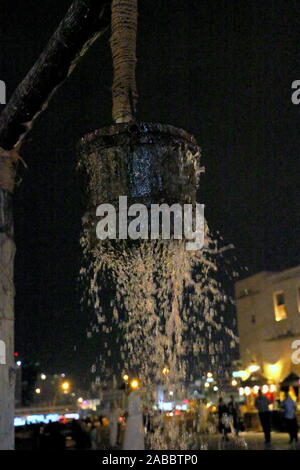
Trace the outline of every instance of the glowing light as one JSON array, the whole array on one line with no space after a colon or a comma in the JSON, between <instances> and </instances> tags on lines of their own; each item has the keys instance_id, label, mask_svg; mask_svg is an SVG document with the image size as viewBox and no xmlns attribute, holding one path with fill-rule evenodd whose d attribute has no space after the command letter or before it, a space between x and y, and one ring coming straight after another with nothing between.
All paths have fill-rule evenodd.
<instances>
[{"instance_id":1,"label":"glowing light","mask_svg":"<svg viewBox=\"0 0 300 470\"><path fill-rule=\"evenodd\" d=\"M245 392L246 396L249 396L251 393L251 391L250 387L245 387Z\"/></svg>"},{"instance_id":2,"label":"glowing light","mask_svg":"<svg viewBox=\"0 0 300 470\"><path fill-rule=\"evenodd\" d=\"M215 380L212 378L208 378L205 380L209 383L211 383Z\"/></svg>"},{"instance_id":3,"label":"glowing light","mask_svg":"<svg viewBox=\"0 0 300 470\"><path fill-rule=\"evenodd\" d=\"M239 389L239 395L242 396L244 395L244 389L245 388L241 387Z\"/></svg>"},{"instance_id":4,"label":"glowing light","mask_svg":"<svg viewBox=\"0 0 300 470\"><path fill-rule=\"evenodd\" d=\"M176 405L176 410L188 411L187 410L187 404L184 404L180 405Z\"/></svg>"},{"instance_id":5,"label":"glowing light","mask_svg":"<svg viewBox=\"0 0 300 470\"><path fill-rule=\"evenodd\" d=\"M238 381L234 379L231 381L231 385L234 386L236 386L238 382L236 382Z\"/></svg>"},{"instance_id":6,"label":"glowing light","mask_svg":"<svg viewBox=\"0 0 300 470\"><path fill-rule=\"evenodd\" d=\"M240 371L234 371L232 374L234 378L242 378L242 380L246 380L248 378L249 374L248 375L247 371L243 370L238 370Z\"/></svg>"},{"instance_id":7,"label":"glowing light","mask_svg":"<svg viewBox=\"0 0 300 470\"><path fill-rule=\"evenodd\" d=\"M258 371L260 368L260 366L256 364L253 364L248 367L248 371L251 373Z\"/></svg>"},{"instance_id":8,"label":"glowing light","mask_svg":"<svg viewBox=\"0 0 300 470\"><path fill-rule=\"evenodd\" d=\"M43 422L47 423L52 422L57 422L59 419L59 414L55 413L53 413L46 415L46 416Z\"/></svg>"},{"instance_id":9,"label":"glowing light","mask_svg":"<svg viewBox=\"0 0 300 470\"><path fill-rule=\"evenodd\" d=\"M204 386L206 387L204 388L209 388L210 384L207 382L205 382Z\"/></svg>"},{"instance_id":10,"label":"glowing light","mask_svg":"<svg viewBox=\"0 0 300 470\"><path fill-rule=\"evenodd\" d=\"M158 408L163 411L171 411L173 409L174 405L174 403L172 402L159 402L158 404Z\"/></svg>"},{"instance_id":11,"label":"glowing light","mask_svg":"<svg viewBox=\"0 0 300 470\"><path fill-rule=\"evenodd\" d=\"M82 403L83 402L83 398L81 397L79 397L77 401L79 402L77 403Z\"/></svg>"},{"instance_id":12,"label":"glowing light","mask_svg":"<svg viewBox=\"0 0 300 470\"><path fill-rule=\"evenodd\" d=\"M68 413L63 416L67 419L79 419L79 414L77 413Z\"/></svg>"},{"instance_id":13,"label":"glowing light","mask_svg":"<svg viewBox=\"0 0 300 470\"><path fill-rule=\"evenodd\" d=\"M170 371L168 367L164 367L162 371L163 375L165 375L169 374Z\"/></svg>"},{"instance_id":14,"label":"glowing light","mask_svg":"<svg viewBox=\"0 0 300 470\"><path fill-rule=\"evenodd\" d=\"M269 389L268 385L263 385L262 390L262 391L264 394L268 393Z\"/></svg>"},{"instance_id":15,"label":"glowing light","mask_svg":"<svg viewBox=\"0 0 300 470\"><path fill-rule=\"evenodd\" d=\"M70 386L69 382L63 382L62 385L62 389L66 392L69 390Z\"/></svg>"},{"instance_id":16,"label":"glowing light","mask_svg":"<svg viewBox=\"0 0 300 470\"><path fill-rule=\"evenodd\" d=\"M26 419L22 417L15 417L14 420L14 426L24 426L26 423Z\"/></svg>"},{"instance_id":17,"label":"glowing light","mask_svg":"<svg viewBox=\"0 0 300 470\"><path fill-rule=\"evenodd\" d=\"M270 364L266 364L265 367L266 376L270 379L275 381L279 379L280 379L280 377L282 369L282 365L280 361L276 362L278 363Z\"/></svg>"},{"instance_id":18,"label":"glowing light","mask_svg":"<svg viewBox=\"0 0 300 470\"><path fill-rule=\"evenodd\" d=\"M170 396L173 396L174 394L173 390L172 392L171 390L169 393Z\"/></svg>"},{"instance_id":19,"label":"glowing light","mask_svg":"<svg viewBox=\"0 0 300 470\"><path fill-rule=\"evenodd\" d=\"M41 377L41 380L46 380L46 375L42 373L40 377Z\"/></svg>"},{"instance_id":20,"label":"glowing light","mask_svg":"<svg viewBox=\"0 0 300 470\"><path fill-rule=\"evenodd\" d=\"M271 393L276 392L276 385L272 384L270 386L270 392L273 392Z\"/></svg>"},{"instance_id":21,"label":"glowing light","mask_svg":"<svg viewBox=\"0 0 300 470\"><path fill-rule=\"evenodd\" d=\"M30 415L26 417L26 422L30 424L39 423L44 421L44 415Z\"/></svg>"},{"instance_id":22,"label":"glowing light","mask_svg":"<svg viewBox=\"0 0 300 470\"><path fill-rule=\"evenodd\" d=\"M208 372L207 375L208 378L212 378L213 376L214 375L210 372Z\"/></svg>"},{"instance_id":23,"label":"glowing light","mask_svg":"<svg viewBox=\"0 0 300 470\"><path fill-rule=\"evenodd\" d=\"M127 382L129 380L129 376L126 374L123 375L123 380Z\"/></svg>"},{"instance_id":24,"label":"glowing light","mask_svg":"<svg viewBox=\"0 0 300 470\"><path fill-rule=\"evenodd\" d=\"M133 379L130 383L131 388L133 389L137 389L139 386L139 381L137 379Z\"/></svg>"},{"instance_id":25,"label":"glowing light","mask_svg":"<svg viewBox=\"0 0 300 470\"><path fill-rule=\"evenodd\" d=\"M36 394L40 394L41 393L41 389L40 388L36 388L35 391Z\"/></svg>"},{"instance_id":26,"label":"glowing light","mask_svg":"<svg viewBox=\"0 0 300 470\"><path fill-rule=\"evenodd\" d=\"M259 385L258 387L257 385L253 387L253 390L255 394L258 394L259 389Z\"/></svg>"},{"instance_id":27,"label":"glowing light","mask_svg":"<svg viewBox=\"0 0 300 470\"><path fill-rule=\"evenodd\" d=\"M20 367L22 363L20 362L22 361L18 361L17 360L16 365Z\"/></svg>"},{"instance_id":28,"label":"glowing light","mask_svg":"<svg viewBox=\"0 0 300 470\"><path fill-rule=\"evenodd\" d=\"M216 386L214 386L213 389L214 391L218 391L218 387Z\"/></svg>"}]
</instances>

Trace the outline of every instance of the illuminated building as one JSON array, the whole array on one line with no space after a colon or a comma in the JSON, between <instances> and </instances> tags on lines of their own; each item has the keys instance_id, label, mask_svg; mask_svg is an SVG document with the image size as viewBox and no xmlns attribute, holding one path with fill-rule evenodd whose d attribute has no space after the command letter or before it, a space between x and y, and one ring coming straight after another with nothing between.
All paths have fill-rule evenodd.
<instances>
[{"instance_id":1,"label":"illuminated building","mask_svg":"<svg viewBox=\"0 0 300 470\"><path fill-rule=\"evenodd\" d=\"M294 268L279 272L261 272L236 283L235 290L241 360L244 368L248 368L254 363L259 365L262 372L269 382L277 384L292 372L300 375L300 265ZM299 343L295 343L298 339Z\"/></svg>"}]
</instances>

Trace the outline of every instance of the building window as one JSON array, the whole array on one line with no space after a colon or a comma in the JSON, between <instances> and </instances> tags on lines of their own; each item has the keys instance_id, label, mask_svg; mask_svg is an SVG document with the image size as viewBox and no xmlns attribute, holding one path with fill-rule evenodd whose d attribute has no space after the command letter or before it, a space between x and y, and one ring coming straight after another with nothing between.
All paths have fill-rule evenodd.
<instances>
[{"instance_id":1,"label":"building window","mask_svg":"<svg viewBox=\"0 0 300 470\"><path fill-rule=\"evenodd\" d=\"M273 294L274 304L275 317L276 321L280 321L287 318L287 312L285 302L285 296L283 291L278 291Z\"/></svg>"}]
</instances>

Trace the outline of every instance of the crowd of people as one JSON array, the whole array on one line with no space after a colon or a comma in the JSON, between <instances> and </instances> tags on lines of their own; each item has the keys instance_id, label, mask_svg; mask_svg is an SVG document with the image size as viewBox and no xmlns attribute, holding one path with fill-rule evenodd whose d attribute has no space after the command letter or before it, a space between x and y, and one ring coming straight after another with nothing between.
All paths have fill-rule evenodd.
<instances>
[{"instance_id":1,"label":"crowd of people","mask_svg":"<svg viewBox=\"0 0 300 470\"><path fill-rule=\"evenodd\" d=\"M243 430L243 422L241 418L239 405L231 395L230 400L227 404L222 397L219 399L218 410L218 424L219 432L223 435L224 440L228 440L228 434L231 433L238 436L239 432ZM296 413L297 409L297 404L291 397L288 391L286 391L284 400L278 403L279 407L282 411L282 415L285 429L288 432L290 439L289 443L294 446L298 440L298 426ZM267 396L263 394L261 389L259 389L258 394L255 400L255 406L258 412L260 422L263 432L266 446L270 446L271 442L271 416L269 407L271 403Z\"/></svg>"},{"instance_id":2,"label":"crowd of people","mask_svg":"<svg viewBox=\"0 0 300 470\"><path fill-rule=\"evenodd\" d=\"M296 402L290 396L288 391L285 391L285 399L279 403L280 408L282 409L285 426L290 438L290 444L295 445L298 440L298 427L297 418L296 414L297 406ZM260 389L255 401L255 405L258 411L259 415L260 422L264 433L266 446L269 446L271 442L271 430L270 413L269 408L270 402L267 396L263 395L262 391Z\"/></svg>"},{"instance_id":3,"label":"crowd of people","mask_svg":"<svg viewBox=\"0 0 300 470\"><path fill-rule=\"evenodd\" d=\"M105 428L101 424L101 417L93 417L93 419L89 418L69 421L63 419L59 421L46 423L32 423L16 429L16 449L47 450L53 449L58 450L65 450L66 448L87 449L96 449L95 441L96 439L96 430Z\"/></svg>"},{"instance_id":4,"label":"crowd of people","mask_svg":"<svg viewBox=\"0 0 300 470\"><path fill-rule=\"evenodd\" d=\"M16 438L16 447L20 449L24 447L26 440L28 447L35 450L40 449L51 449L64 450L65 448L81 450L97 450L116 449L121 448L125 450L141 450L145 448L145 435L152 430L153 423L148 408L142 406L139 394L133 391L129 395L126 409L122 409L117 402L112 402L104 417L94 414L90 417L83 419L68 421L64 419L56 422L29 424L18 431Z\"/></svg>"},{"instance_id":5,"label":"crowd of people","mask_svg":"<svg viewBox=\"0 0 300 470\"><path fill-rule=\"evenodd\" d=\"M67 447L82 450L90 449L95 450L120 449L129 450L141 450L145 448L145 438L155 431L155 412L145 407L143 408L138 393L130 393L126 410L116 402L111 403L109 411L103 416L94 416L69 422L64 421L34 424L25 427L30 432L31 449L58 449L62 450ZM225 442L229 440L228 434L236 436L245 429L240 411L240 405L232 395L228 401L223 398L219 399L217 413L212 413L205 399L199 402L194 414L189 415L193 420L199 435L214 433L218 430ZM298 426L296 414L297 404L286 391L284 400L278 403L281 409L286 431L290 434L290 445L295 445L298 440ZM255 403L267 447L271 442L271 414L269 409L270 401L259 389Z\"/></svg>"}]
</instances>

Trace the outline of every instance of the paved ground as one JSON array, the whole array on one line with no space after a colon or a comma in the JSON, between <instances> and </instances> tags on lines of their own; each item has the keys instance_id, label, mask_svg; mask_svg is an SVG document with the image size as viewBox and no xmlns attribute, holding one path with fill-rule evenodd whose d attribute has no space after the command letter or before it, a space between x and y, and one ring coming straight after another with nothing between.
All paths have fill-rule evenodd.
<instances>
[{"instance_id":1,"label":"paved ground","mask_svg":"<svg viewBox=\"0 0 300 470\"><path fill-rule=\"evenodd\" d=\"M204 436L200 438L200 447L212 450L280 450L300 450L300 442L293 446L289 445L289 434L272 432L271 446L266 447L264 443L264 437L262 432L243 432L237 437L230 436L228 442L224 442L218 435Z\"/></svg>"}]
</instances>

